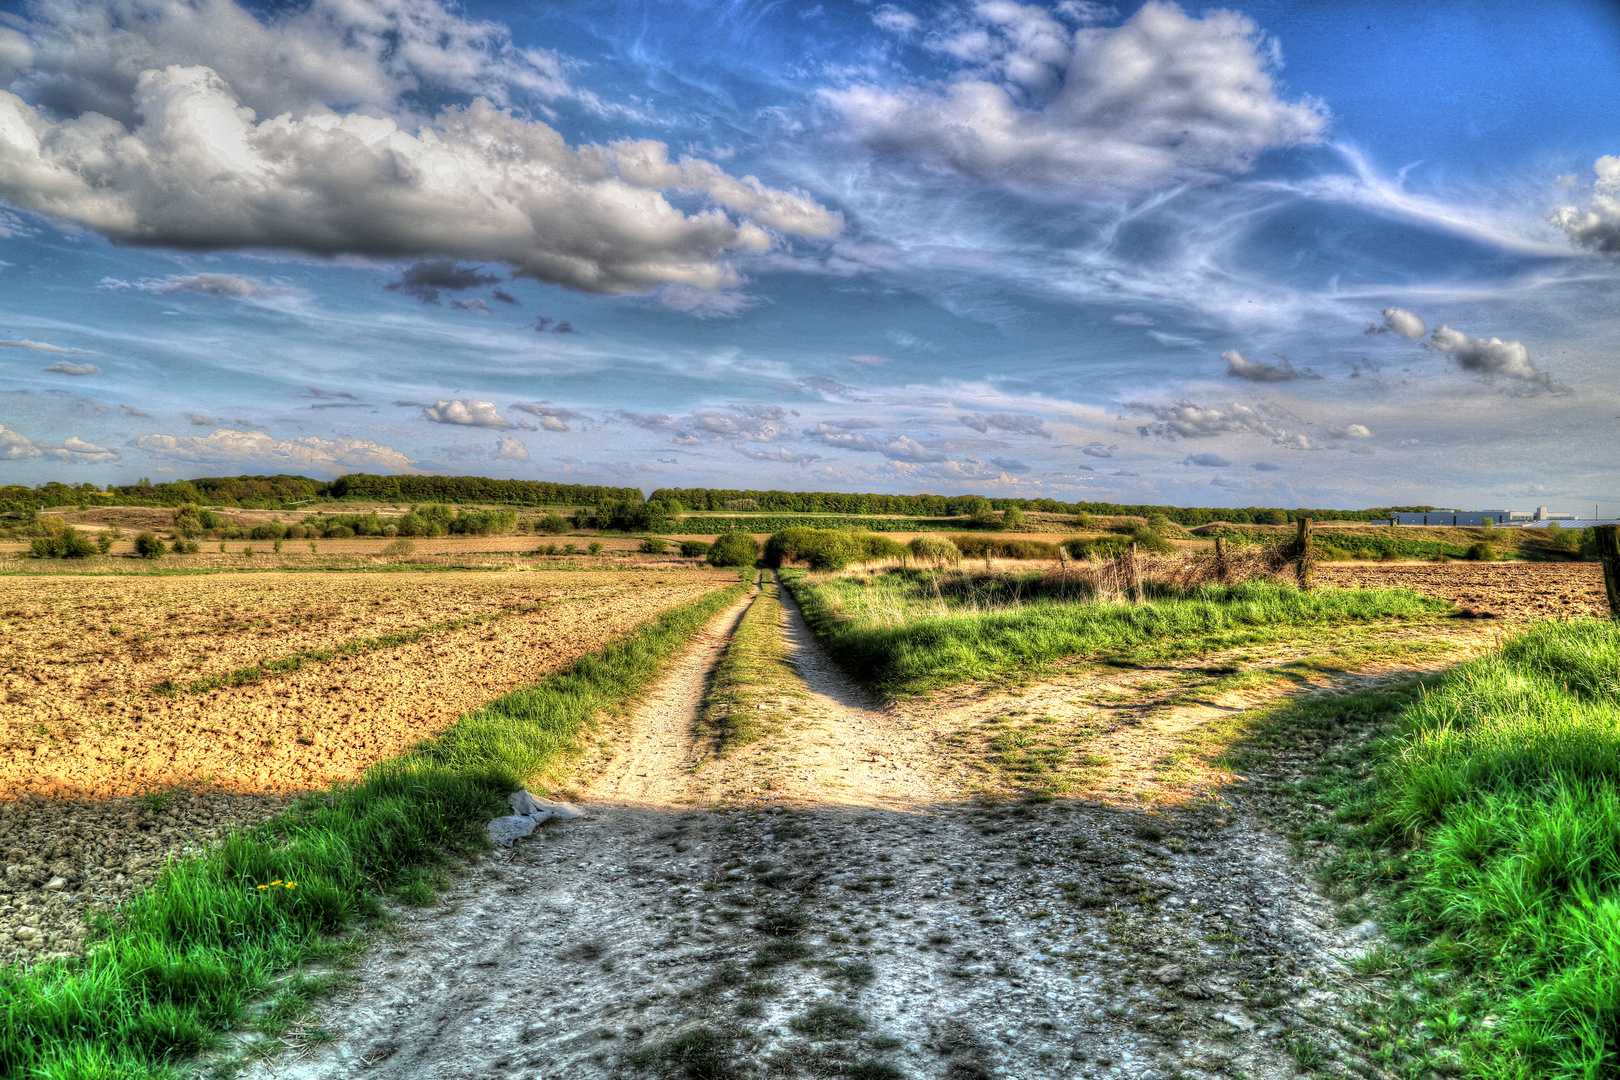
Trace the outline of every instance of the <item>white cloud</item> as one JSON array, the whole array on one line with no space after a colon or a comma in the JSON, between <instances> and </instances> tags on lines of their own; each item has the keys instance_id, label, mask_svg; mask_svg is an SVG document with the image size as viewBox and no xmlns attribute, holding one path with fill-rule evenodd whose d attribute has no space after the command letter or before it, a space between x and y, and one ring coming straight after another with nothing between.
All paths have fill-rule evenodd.
<instances>
[{"instance_id":1,"label":"white cloud","mask_svg":"<svg viewBox=\"0 0 1620 1080\"><path fill-rule=\"evenodd\" d=\"M327 440L312 436L291 440L276 440L263 431L248 431L220 428L205 436L177 436L158 434L141 436L136 442L139 447L154 457L194 463L260 463L269 471L297 472L310 470L331 473L366 470L418 472L412 461L394 448L368 440L346 439Z\"/></svg>"},{"instance_id":2,"label":"white cloud","mask_svg":"<svg viewBox=\"0 0 1620 1080\"><path fill-rule=\"evenodd\" d=\"M1331 437L1359 439L1370 438L1373 434L1369 428L1360 424L1349 424L1332 427L1328 430Z\"/></svg>"},{"instance_id":3,"label":"white cloud","mask_svg":"<svg viewBox=\"0 0 1620 1080\"><path fill-rule=\"evenodd\" d=\"M1443 324L1431 336L1431 343L1435 348L1451 357L1465 370L1478 372L1488 377L1502 376L1544 386L1551 386L1550 376L1535 369L1529 358L1527 348L1519 341L1505 342L1498 338L1470 338L1467 334Z\"/></svg>"},{"instance_id":4,"label":"white cloud","mask_svg":"<svg viewBox=\"0 0 1620 1080\"><path fill-rule=\"evenodd\" d=\"M66 439L62 445L45 448L45 455L50 458L72 464L93 464L116 460L121 456L117 451L91 443L78 437L74 436Z\"/></svg>"},{"instance_id":5,"label":"white cloud","mask_svg":"<svg viewBox=\"0 0 1620 1080\"><path fill-rule=\"evenodd\" d=\"M258 118L219 73L205 66L143 68L135 80L133 129L96 112L58 121L14 94L0 90L0 192L18 206L78 222L118 243L206 249L273 248L323 255L357 254L389 258L433 256L506 263L519 275L593 292L627 294L674 282L714 291L741 280L727 260L732 252L769 250L774 231L826 237L840 230L843 221L802 193L770 189L752 177L734 178L708 162L688 158L671 165L662 144L643 141L573 148L549 125L520 118L482 98L447 110L412 134L392 117L326 112ZM702 196L716 206L687 214L664 197L665 188Z\"/></svg>"},{"instance_id":6,"label":"white cloud","mask_svg":"<svg viewBox=\"0 0 1620 1080\"><path fill-rule=\"evenodd\" d=\"M44 451L27 437L14 430L9 429L0 424L0 460L21 460L41 457Z\"/></svg>"},{"instance_id":7,"label":"white cloud","mask_svg":"<svg viewBox=\"0 0 1620 1080\"><path fill-rule=\"evenodd\" d=\"M1228 467L1233 463L1219 454L1209 453L1188 456L1182 463L1197 466L1223 468Z\"/></svg>"},{"instance_id":8,"label":"white cloud","mask_svg":"<svg viewBox=\"0 0 1620 1080\"><path fill-rule=\"evenodd\" d=\"M978 68L940 91L911 88L895 91L867 85L823 92L860 142L975 177L1056 188L1122 187L1245 170L1266 149L1317 141L1328 119L1324 106L1310 100L1286 102L1277 95L1271 73L1278 65L1277 48L1241 13L1213 9L1201 19L1189 18L1177 5L1151 0L1120 27L1070 30L1042 9L999 0L977 4L972 23L938 42L936 48Z\"/></svg>"},{"instance_id":9,"label":"white cloud","mask_svg":"<svg viewBox=\"0 0 1620 1080\"><path fill-rule=\"evenodd\" d=\"M423 418L436 423L503 429L509 429L516 426L500 414L493 402L464 399L445 400L440 399L435 404L421 407Z\"/></svg>"},{"instance_id":10,"label":"white cloud","mask_svg":"<svg viewBox=\"0 0 1620 1080\"><path fill-rule=\"evenodd\" d=\"M102 373L100 368L90 364L78 364L64 361L41 368L42 371L76 376L83 376Z\"/></svg>"},{"instance_id":11,"label":"white cloud","mask_svg":"<svg viewBox=\"0 0 1620 1080\"><path fill-rule=\"evenodd\" d=\"M1156 321L1151 317L1142 312L1117 314L1112 317L1112 321L1120 324L1145 327L1155 325Z\"/></svg>"},{"instance_id":12,"label":"white cloud","mask_svg":"<svg viewBox=\"0 0 1620 1080\"><path fill-rule=\"evenodd\" d=\"M827 445L852 451L879 453L893 461L906 462L940 462L945 456L930 449L908 435L901 435L885 441L841 425L822 422L814 428L805 430L804 434L811 439Z\"/></svg>"},{"instance_id":13,"label":"white cloud","mask_svg":"<svg viewBox=\"0 0 1620 1080\"><path fill-rule=\"evenodd\" d=\"M736 447L736 452L749 460L804 464L822 460L818 455L801 453L784 446L772 451L749 447Z\"/></svg>"},{"instance_id":14,"label":"white cloud","mask_svg":"<svg viewBox=\"0 0 1620 1080\"><path fill-rule=\"evenodd\" d=\"M735 291L718 291L685 285L667 285L656 291L656 300L665 307L701 318L728 318L735 317L762 302L758 297Z\"/></svg>"},{"instance_id":15,"label":"white cloud","mask_svg":"<svg viewBox=\"0 0 1620 1080\"><path fill-rule=\"evenodd\" d=\"M1296 369L1286 357L1279 357L1281 364L1271 364L1261 361L1249 360L1234 349L1222 353L1220 358L1228 364L1228 376L1258 382L1282 382L1319 377L1308 369Z\"/></svg>"},{"instance_id":16,"label":"white cloud","mask_svg":"<svg viewBox=\"0 0 1620 1080\"><path fill-rule=\"evenodd\" d=\"M872 14L872 22L881 29L903 36L915 31L920 25L920 21L916 15L889 4L882 4Z\"/></svg>"},{"instance_id":17,"label":"white cloud","mask_svg":"<svg viewBox=\"0 0 1620 1080\"><path fill-rule=\"evenodd\" d=\"M1606 155L1597 159L1593 169L1596 177L1589 208L1583 211L1577 206L1568 205L1560 208L1549 219L1564 231L1576 246L1589 250L1610 254L1620 254L1620 156Z\"/></svg>"},{"instance_id":18,"label":"white cloud","mask_svg":"<svg viewBox=\"0 0 1620 1080\"><path fill-rule=\"evenodd\" d=\"M0 340L0 347L24 349L62 355L95 355L93 351L71 348L65 348L41 342L26 340L18 341Z\"/></svg>"},{"instance_id":19,"label":"white cloud","mask_svg":"<svg viewBox=\"0 0 1620 1080\"><path fill-rule=\"evenodd\" d=\"M1131 403L1129 408L1153 415L1158 422L1137 427L1140 435L1168 438L1204 438L1227 434L1253 434L1270 438L1274 444L1305 450L1312 444L1305 436L1288 430L1274 423L1258 410L1235 401L1229 408L1207 407L1183 399L1170 405Z\"/></svg>"},{"instance_id":20,"label":"white cloud","mask_svg":"<svg viewBox=\"0 0 1620 1080\"><path fill-rule=\"evenodd\" d=\"M257 279L228 274L206 273L187 276L172 275L159 282L141 284L137 287L160 293L192 292L203 295L228 298L247 298L256 296L277 294L286 291L280 288L266 285Z\"/></svg>"},{"instance_id":21,"label":"white cloud","mask_svg":"<svg viewBox=\"0 0 1620 1080\"><path fill-rule=\"evenodd\" d=\"M1392 333L1409 340L1417 340L1423 337L1426 332L1426 327L1423 319L1414 313L1398 308L1391 307L1380 310L1385 322L1381 325L1375 324L1368 327L1366 333L1371 334Z\"/></svg>"},{"instance_id":22,"label":"white cloud","mask_svg":"<svg viewBox=\"0 0 1620 1080\"><path fill-rule=\"evenodd\" d=\"M522 441L516 438L506 437L501 437L497 445L490 453L493 459L526 462L530 460L528 449Z\"/></svg>"}]
</instances>

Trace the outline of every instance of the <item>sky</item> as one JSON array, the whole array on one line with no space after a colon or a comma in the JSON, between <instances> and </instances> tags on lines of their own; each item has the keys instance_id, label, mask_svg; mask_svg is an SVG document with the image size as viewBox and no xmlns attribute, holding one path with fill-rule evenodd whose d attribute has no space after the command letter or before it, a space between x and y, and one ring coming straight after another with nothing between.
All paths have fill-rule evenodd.
<instances>
[{"instance_id":1,"label":"sky","mask_svg":"<svg viewBox=\"0 0 1620 1080\"><path fill-rule=\"evenodd\" d=\"M325 477L356 471L479 474L594 484L920 492L1207 506L1440 506L1620 512L1613 448L1620 418L1620 6L1608 2L1130 3L596 2L0 0L0 483L93 482L286 472Z\"/></svg>"}]
</instances>

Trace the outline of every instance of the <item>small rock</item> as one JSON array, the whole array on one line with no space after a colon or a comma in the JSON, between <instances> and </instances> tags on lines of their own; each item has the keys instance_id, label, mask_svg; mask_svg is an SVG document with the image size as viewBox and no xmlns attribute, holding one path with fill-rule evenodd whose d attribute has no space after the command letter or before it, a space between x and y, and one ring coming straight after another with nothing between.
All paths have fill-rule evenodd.
<instances>
[{"instance_id":1,"label":"small rock","mask_svg":"<svg viewBox=\"0 0 1620 1080\"><path fill-rule=\"evenodd\" d=\"M1214 1018L1222 1021L1241 1031L1247 1032L1253 1030L1256 1026L1256 1022L1240 1012L1232 1011L1214 1013Z\"/></svg>"},{"instance_id":2,"label":"small rock","mask_svg":"<svg viewBox=\"0 0 1620 1080\"><path fill-rule=\"evenodd\" d=\"M1349 928L1347 936L1360 940L1375 938L1379 935L1380 929L1374 920L1365 920Z\"/></svg>"},{"instance_id":3,"label":"small rock","mask_svg":"<svg viewBox=\"0 0 1620 1080\"><path fill-rule=\"evenodd\" d=\"M61 890L66 886L67 882L64 877L59 875L51 878L43 887L46 890Z\"/></svg>"},{"instance_id":4,"label":"small rock","mask_svg":"<svg viewBox=\"0 0 1620 1080\"><path fill-rule=\"evenodd\" d=\"M508 847L517 839L529 836L544 818L543 816L513 815L494 819L486 825L486 833L493 844L503 847Z\"/></svg>"},{"instance_id":5,"label":"small rock","mask_svg":"<svg viewBox=\"0 0 1620 1080\"><path fill-rule=\"evenodd\" d=\"M1153 977L1163 985L1170 986L1181 982L1185 976L1183 970L1180 966L1173 964L1167 964L1153 971Z\"/></svg>"},{"instance_id":6,"label":"small rock","mask_svg":"<svg viewBox=\"0 0 1620 1080\"><path fill-rule=\"evenodd\" d=\"M584 816L584 812L569 804L536 798L524 788L511 794L506 798L516 816L528 816L549 815L561 821L575 820Z\"/></svg>"}]
</instances>

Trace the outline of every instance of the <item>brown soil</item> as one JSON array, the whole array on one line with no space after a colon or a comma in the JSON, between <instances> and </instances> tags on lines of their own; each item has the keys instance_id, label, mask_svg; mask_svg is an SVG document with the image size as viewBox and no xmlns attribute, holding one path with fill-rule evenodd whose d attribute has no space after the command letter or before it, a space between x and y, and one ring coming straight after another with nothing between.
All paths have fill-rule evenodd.
<instances>
[{"instance_id":1,"label":"brown soil","mask_svg":"<svg viewBox=\"0 0 1620 1080\"><path fill-rule=\"evenodd\" d=\"M1468 611L1513 620L1604 616L1608 614L1601 564L1577 562L1528 563L1524 562L1473 563L1469 562L1356 565L1318 563L1316 580L1323 585L1359 588L1401 587L1446 600Z\"/></svg>"}]
</instances>

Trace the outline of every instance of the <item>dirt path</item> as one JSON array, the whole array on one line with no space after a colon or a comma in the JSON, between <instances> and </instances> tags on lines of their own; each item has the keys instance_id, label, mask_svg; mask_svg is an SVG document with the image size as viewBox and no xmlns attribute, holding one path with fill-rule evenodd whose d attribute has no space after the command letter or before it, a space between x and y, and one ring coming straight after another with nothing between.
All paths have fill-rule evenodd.
<instances>
[{"instance_id":1,"label":"dirt path","mask_svg":"<svg viewBox=\"0 0 1620 1080\"><path fill-rule=\"evenodd\" d=\"M1087 798L1015 803L982 799L1003 773L970 769L985 720L1017 714L1002 734L1065 708L1041 730L1086 733L1095 713L1120 717L1108 753L1128 758L1133 738L1159 761L1176 740L1229 713L1153 672L1093 672L1010 693L889 708L869 699L824 659L789 601L781 625L801 679L777 736L747 753L710 761L692 733L705 677L741 614L741 605L716 621L638 710L617 758L583 795L590 815L476 862L439 908L405 912L394 938L363 956L357 991L312 1020L309 1040L248 1070L251 1077L528 1078L535 1080L675 1077L720 1080L775 1076L989 1080L1242 1077L1293 1080L1305 1063L1339 1059L1378 1077L1336 1031L1356 994L1345 960L1370 946L1376 927L1342 925L1283 842L1243 811L1241 801L1203 784L1181 785L1172 799L1142 797L1174 779L1125 759L1094 767L1100 777L1132 777L1116 798L1106 782L1086 785Z\"/></svg>"}]
</instances>

